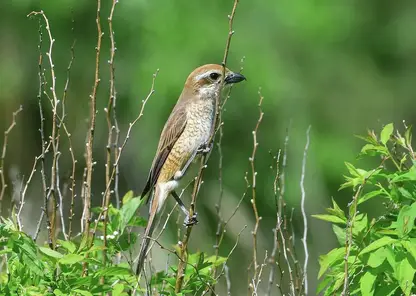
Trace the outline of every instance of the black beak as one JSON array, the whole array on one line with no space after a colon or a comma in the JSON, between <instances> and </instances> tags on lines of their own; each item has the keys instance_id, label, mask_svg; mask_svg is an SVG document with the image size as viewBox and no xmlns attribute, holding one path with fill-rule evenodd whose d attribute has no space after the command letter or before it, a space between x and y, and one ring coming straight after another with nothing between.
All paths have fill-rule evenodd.
<instances>
[{"instance_id":1,"label":"black beak","mask_svg":"<svg viewBox=\"0 0 416 296\"><path fill-rule=\"evenodd\" d=\"M229 84L238 83L244 80L246 80L245 76L242 76L244 75L238 73L234 73L232 72L226 76L224 80L225 82L225 84Z\"/></svg>"}]
</instances>

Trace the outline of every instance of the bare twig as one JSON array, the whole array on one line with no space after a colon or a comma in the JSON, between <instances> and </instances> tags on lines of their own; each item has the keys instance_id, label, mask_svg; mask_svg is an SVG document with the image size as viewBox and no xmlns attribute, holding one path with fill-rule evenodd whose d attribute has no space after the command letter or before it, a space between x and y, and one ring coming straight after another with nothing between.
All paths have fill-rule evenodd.
<instances>
[{"instance_id":1,"label":"bare twig","mask_svg":"<svg viewBox=\"0 0 416 296\"><path fill-rule=\"evenodd\" d=\"M31 181L36 170L37 163L41 156L36 156L34 162L33 167L30 174L28 179L27 180L24 188L20 196L20 200L19 209L17 213L17 219L20 232L21 231L23 227L20 216L23 209L23 207L25 203L25 198L28 187Z\"/></svg>"},{"instance_id":2,"label":"bare twig","mask_svg":"<svg viewBox=\"0 0 416 296\"><path fill-rule=\"evenodd\" d=\"M0 160L0 182L1 187L0 194L0 214L1 212L2 206L2 202L7 186L8 186L5 179L4 170L4 163L7 151L8 137L13 128L15 127L16 123L16 116L23 110L21 105L18 110L14 112L13 111L12 122L6 131L4 131L3 145L2 152Z\"/></svg>"},{"instance_id":3,"label":"bare twig","mask_svg":"<svg viewBox=\"0 0 416 296\"><path fill-rule=\"evenodd\" d=\"M257 278L259 265L257 259L257 233L259 225L261 218L259 215L256 203L256 179L257 173L255 169L255 158L258 145L257 139L257 135L258 129L260 125L264 114L261 108L262 102L264 98L261 93L260 89L258 93L259 95L259 105L258 103L259 111L259 117L257 122L255 128L252 133L253 135L253 148L251 156L249 160L251 168L252 181L251 183L252 193L252 197L251 201L255 218L255 224L253 232L252 230L253 240L253 259L254 271L253 280Z\"/></svg>"},{"instance_id":4,"label":"bare twig","mask_svg":"<svg viewBox=\"0 0 416 296\"><path fill-rule=\"evenodd\" d=\"M308 295L308 287L307 270L309 254L308 250L307 241L307 218L305 208L305 203L306 195L304 185L305 174L306 166L307 154L309 146L310 138L310 134L311 126L309 126L306 133L306 144L304 150L302 165L302 170L300 183L301 193L301 210L303 218L304 226L304 231L302 241L304 249L305 255L305 260L303 270L304 291L305 295Z\"/></svg>"},{"instance_id":5,"label":"bare twig","mask_svg":"<svg viewBox=\"0 0 416 296\"><path fill-rule=\"evenodd\" d=\"M65 124L63 124L63 127L68 139L69 152L71 156L72 164L72 170L71 174L70 179L71 184L69 189L71 193L69 216L69 220L68 231L67 239L70 239L72 234L72 223L74 215L74 201L76 196L75 189L76 182L75 179L76 165L77 161L74 154L72 142L71 135L68 131ZM61 121L63 121L65 114L65 103L70 80L70 71L73 63L75 59L75 45L76 41L75 37L70 49L71 53L71 58L67 68L67 80L65 85L63 97L62 102L62 117ZM73 35L75 28L75 22L73 17L72 19L72 29Z\"/></svg>"},{"instance_id":6,"label":"bare twig","mask_svg":"<svg viewBox=\"0 0 416 296\"><path fill-rule=\"evenodd\" d=\"M279 216L278 203L279 182L279 178L281 177L279 169L280 160L281 156L281 150L279 150L277 156L273 157L276 159L276 171L274 180L273 185L273 190L276 203L276 216L277 214L276 224L275 228L272 230L274 235L273 248L271 253L269 262L271 266L269 276L267 292L267 295L271 295L272 286L274 281L274 277L276 266L280 266L276 261L276 256L279 249L279 256L280 254L280 249L278 237L278 230L281 226L281 217ZM283 295L283 290L282 292L279 282L277 285L279 289L281 295ZM272 168L273 170L273 165Z\"/></svg>"},{"instance_id":7,"label":"bare twig","mask_svg":"<svg viewBox=\"0 0 416 296\"><path fill-rule=\"evenodd\" d=\"M180 247L180 257L181 259L178 264L178 268L176 277L175 292L178 293L181 291L187 263L188 258L187 254L187 250L189 238L192 230L192 226L188 226L186 231L181 242ZM189 211L190 217L194 216L195 210L196 200L200 187L202 183L203 175L209 155L209 154L202 156L200 163L200 168L198 174L196 178L192 195L192 199ZM222 64L223 68L222 83L224 78L226 64L228 56L231 38L234 32L232 28L235 13L239 0L235 0L234 3L231 15L229 17L229 31L227 39ZM212 129L209 140L211 144L215 136L215 133L218 122L220 101L220 97L218 97L215 103L215 115Z\"/></svg>"},{"instance_id":8,"label":"bare twig","mask_svg":"<svg viewBox=\"0 0 416 296\"><path fill-rule=\"evenodd\" d=\"M93 148L95 127L96 117L96 104L97 92L100 81L100 57L101 45L103 33L101 29L100 13L101 9L101 0L97 0L96 20L97 32L96 58L95 67L95 75L92 93L90 96L90 125L88 131L87 141L86 146L86 165L87 171L86 180L84 184L85 189L84 206L84 215L85 225L84 234L87 239L90 235L91 212L91 192L93 169L94 164L93 157ZM83 273L85 274L87 266L88 265L84 264Z\"/></svg>"},{"instance_id":9,"label":"bare twig","mask_svg":"<svg viewBox=\"0 0 416 296\"><path fill-rule=\"evenodd\" d=\"M41 139L41 147L42 151L40 161L41 159L41 168L40 172L41 178L44 201L46 201L47 193L47 188L45 170L45 156L47 152L47 147L46 149L47 142L45 141L44 130L44 123L45 119L43 115L42 97L43 91L45 84L43 69L43 56L42 49L43 39L42 26L41 19L39 19L39 39L38 50L39 52L38 69L39 86L38 93L38 101L40 120L40 126L39 131ZM43 208L39 219L37 225L33 238L36 242L40 230L41 224L43 220L45 213L45 208Z\"/></svg>"},{"instance_id":10,"label":"bare twig","mask_svg":"<svg viewBox=\"0 0 416 296\"><path fill-rule=\"evenodd\" d=\"M113 0L108 21L109 27L110 45L111 43L109 64L110 68L110 92L108 104L107 108L105 109L108 128L108 136L106 158L105 171L106 181L106 187L111 188L112 179L110 178L111 162L112 157L113 131L115 128L112 121L114 118L116 121L115 113L113 118L111 116L114 111L116 95L115 90L115 77L114 58L116 49L115 46L114 34L112 24L113 17L115 6L119 0ZM103 195L102 208L105 209L109 208L112 191L111 189L106 191L106 195ZM104 242L103 240L104 246L107 246L107 229L108 211L105 211L103 216L104 230L103 228ZM103 264L106 265L106 248L103 251ZM118 145L117 144L115 148L116 150Z\"/></svg>"},{"instance_id":11,"label":"bare twig","mask_svg":"<svg viewBox=\"0 0 416 296\"><path fill-rule=\"evenodd\" d=\"M50 69L50 73L51 85L50 90L52 94L52 98L50 98L52 109L52 130L50 140L53 151L51 174L51 183L44 202L44 211L46 212L48 233L49 235L49 245L52 250L55 246L56 209L56 191L57 179L58 177L56 173L57 161L59 153L58 147L59 143L59 129L57 125L57 121L58 117L57 110L59 102L56 92L56 83L55 68L52 56L53 45L55 40L52 36L50 25L48 19L43 11L37 12L33 11L27 16L36 15L41 15L45 22L49 40L49 49L46 55L48 58ZM51 218L49 217L48 210L49 201L52 204ZM45 90L45 95L47 95Z\"/></svg>"}]
</instances>

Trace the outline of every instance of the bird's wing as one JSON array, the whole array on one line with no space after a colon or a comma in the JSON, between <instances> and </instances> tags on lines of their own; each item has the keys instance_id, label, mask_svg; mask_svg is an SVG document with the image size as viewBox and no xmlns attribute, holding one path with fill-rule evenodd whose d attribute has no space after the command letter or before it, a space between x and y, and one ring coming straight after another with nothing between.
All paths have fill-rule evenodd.
<instances>
[{"instance_id":1,"label":"bird's wing","mask_svg":"<svg viewBox=\"0 0 416 296\"><path fill-rule=\"evenodd\" d=\"M173 110L168 119L161 134L157 151L156 155L153 161L145 187L143 190L141 197L142 199L154 186L159 176L161 170L171 150L185 128L186 124L186 110L185 105L180 100Z\"/></svg>"}]
</instances>

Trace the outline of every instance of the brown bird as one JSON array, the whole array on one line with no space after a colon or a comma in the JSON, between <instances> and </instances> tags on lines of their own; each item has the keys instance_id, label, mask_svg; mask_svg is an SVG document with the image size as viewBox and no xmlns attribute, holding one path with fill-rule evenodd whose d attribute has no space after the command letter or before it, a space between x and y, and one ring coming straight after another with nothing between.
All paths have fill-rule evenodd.
<instances>
[{"instance_id":1,"label":"brown bird","mask_svg":"<svg viewBox=\"0 0 416 296\"><path fill-rule=\"evenodd\" d=\"M223 79L223 66L215 64L209 64L197 68L187 78L183 90L162 131L155 157L152 164L146 185L141 196L142 199L148 193L151 200L148 223L142 241L136 273L140 275L147 253L151 236L157 221L157 217L164 205L167 198L171 193L187 217L185 221L185 225L196 223L196 217L189 217L189 213L175 191L179 184L180 180L197 154L206 153L210 150L209 142L211 133L214 127L215 105L223 86L244 81L245 77L238 73L234 73L225 67L225 75Z\"/></svg>"}]
</instances>

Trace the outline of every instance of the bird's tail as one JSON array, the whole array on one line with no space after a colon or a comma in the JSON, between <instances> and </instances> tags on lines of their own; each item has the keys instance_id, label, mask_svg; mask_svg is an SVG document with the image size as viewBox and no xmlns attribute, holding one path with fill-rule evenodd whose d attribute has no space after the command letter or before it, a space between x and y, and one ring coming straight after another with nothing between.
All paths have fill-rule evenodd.
<instances>
[{"instance_id":1,"label":"bird's tail","mask_svg":"<svg viewBox=\"0 0 416 296\"><path fill-rule=\"evenodd\" d=\"M159 202L159 194L161 193L157 185L154 191L150 209L148 222L144 233L142 243L140 249L138 262L136 270L136 275L139 275L144 267L144 261L147 255L147 254L151 239L150 238L152 234L157 223L158 206Z\"/></svg>"}]
</instances>

